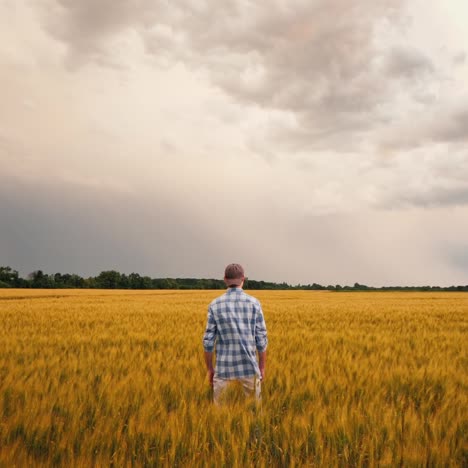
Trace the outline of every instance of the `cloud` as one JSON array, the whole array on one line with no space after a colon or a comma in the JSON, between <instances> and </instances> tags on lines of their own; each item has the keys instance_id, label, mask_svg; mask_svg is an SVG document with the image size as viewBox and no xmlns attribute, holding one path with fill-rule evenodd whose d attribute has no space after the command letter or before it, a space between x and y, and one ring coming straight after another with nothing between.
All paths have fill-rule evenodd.
<instances>
[{"instance_id":1,"label":"cloud","mask_svg":"<svg viewBox=\"0 0 468 468\"><path fill-rule=\"evenodd\" d=\"M74 182L34 183L11 179L10 183L3 181L0 192L0 216L4 221L0 239L0 253L1 261L19 268L23 274L39 268L49 272L62 271L76 272L83 275L94 275L105 269L116 269L129 273L134 271L155 276L205 276L214 270L213 259L222 253L220 243L208 234L206 226L196 220L191 212L185 208L179 199L170 199L160 193L128 194L111 188Z\"/></svg>"},{"instance_id":2,"label":"cloud","mask_svg":"<svg viewBox=\"0 0 468 468\"><path fill-rule=\"evenodd\" d=\"M297 283L352 284L356 281L369 285L434 284L464 284L463 272L454 262L454 249L463 244L468 232L466 208L459 208L450 213L436 208L429 210L394 210L390 212L365 211L345 214L304 215L284 211L270 200L257 200L249 204L226 204L206 206L195 197L176 196L162 186L157 192L123 193L108 187L92 186L76 182L30 183L13 179L0 185L0 216L3 221L0 236L0 262L19 269L24 275L39 267L47 272L73 272L83 275L94 275L105 269L115 269L128 273L134 271L152 276L221 277L225 264L235 261L244 264L250 278Z\"/></svg>"},{"instance_id":3,"label":"cloud","mask_svg":"<svg viewBox=\"0 0 468 468\"><path fill-rule=\"evenodd\" d=\"M461 66L465 65L467 59L467 55L466 52L462 51L464 52L460 52L454 56L453 61L456 66Z\"/></svg>"},{"instance_id":4,"label":"cloud","mask_svg":"<svg viewBox=\"0 0 468 468\"><path fill-rule=\"evenodd\" d=\"M447 248L447 255L451 264L465 275L465 278L468 273L468 245L464 243L458 243L460 244L452 245ZM468 283L466 280L465 283Z\"/></svg>"},{"instance_id":5,"label":"cloud","mask_svg":"<svg viewBox=\"0 0 468 468\"><path fill-rule=\"evenodd\" d=\"M466 145L468 127L463 58L453 59L464 43L440 51L430 43L431 31L415 40L410 22L404 22L410 0L229 1L103 1L41 0L37 2L18 2L16 20L0 29L0 57L2 61L0 156L3 165L0 195L1 226L0 252L2 259L26 273L34 268L94 274L105 268L161 276L215 276L230 261L245 263L250 277L276 281L385 284L460 283L464 277L450 258L449 246L461 244L468 233L466 223L468 160ZM16 2L9 1L9 12L16 11Z\"/></svg>"},{"instance_id":6,"label":"cloud","mask_svg":"<svg viewBox=\"0 0 468 468\"><path fill-rule=\"evenodd\" d=\"M435 141L458 141L465 142L468 138L468 100L466 100L446 116L441 116L443 120L436 126L434 121L433 124L433 137Z\"/></svg>"},{"instance_id":7,"label":"cloud","mask_svg":"<svg viewBox=\"0 0 468 468\"><path fill-rule=\"evenodd\" d=\"M430 59L418 50L414 49L398 47L391 49L387 59L386 70L389 74L397 77L412 78L424 76L429 73L434 72L434 66Z\"/></svg>"},{"instance_id":8,"label":"cloud","mask_svg":"<svg viewBox=\"0 0 468 468\"><path fill-rule=\"evenodd\" d=\"M379 56L384 53L375 45L374 34L375 23L383 21L398 11L404 2L390 0L342 4L338 1L316 2L292 2L286 9L280 1L267 4L254 3L244 8L242 2L224 2L225 7L237 5L236 14L229 16L220 6L216 16L219 20L213 25L207 10L196 16L183 14L178 26L185 32L185 40L173 50L176 56L183 47L182 57L194 66L204 69L216 85L242 103L295 116L293 125L280 128L276 125L271 128L266 137L274 138L276 147L288 152L306 149L331 148L340 151L341 145L337 140L346 141L347 148L359 148L360 137L371 130L383 117L379 110L390 97L388 78L379 62Z\"/></svg>"},{"instance_id":9,"label":"cloud","mask_svg":"<svg viewBox=\"0 0 468 468\"><path fill-rule=\"evenodd\" d=\"M86 64L91 60L104 65L118 65L109 48L116 36L131 29L152 21L156 18L156 12L151 2L146 0L104 0L97 2L90 0L85 0L78 2L71 0L56 0L41 3L39 7L43 18L45 29L57 39L66 44L68 48L68 63L72 68Z\"/></svg>"},{"instance_id":10,"label":"cloud","mask_svg":"<svg viewBox=\"0 0 468 468\"><path fill-rule=\"evenodd\" d=\"M220 1L214 6L205 2L182 1L176 3L120 0L112 3L87 1L75 2L62 0L56 3L57 7L47 11L47 28L54 36L67 44L71 59L80 65L85 60L102 60L107 53L111 62L116 52L109 48L118 36L133 28L138 31L149 53L159 60L161 56L185 63L208 74L213 83L234 98L246 104L297 114L298 135L307 135L309 142L331 132L340 134L354 130L358 131L369 125L368 114L374 111L385 98L385 82L376 62L380 53L374 43L374 24L394 15L403 4L403 0L385 0L343 3L338 0L314 2L295 1L287 4L277 1L266 4L238 0ZM409 57L400 51L400 57Z\"/></svg>"},{"instance_id":11,"label":"cloud","mask_svg":"<svg viewBox=\"0 0 468 468\"><path fill-rule=\"evenodd\" d=\"M458 187L446 187L436 184L425 187L415 191L414 188L409 188L406 193L402 191L402 192L396 195L388 202L387 206L388 208L396 206L398 203L401 207L416 206L424 207L439 206L459 206L468 205L468 186L460 184Z\"/></svg>"},{"instance_id":12,"label":"cloud","mask_svg":"<svg viewBox=\"0 0 468 468\"><path fill-rule=\"evenodd\" d=\"M409 150L435 143L446 143L461 144L466 142L468 138L468 96L460 96L456 102L438 102L431 106L432 112L428 113L426 109L422 109L391 125L380 132L380 147L384 150L394 151L401 150Z\"/></svg>"},{"instance_id":13,"label":"cloud","mask_svg":"<svg viewBox=\"0 0 468 468\"><path fill-rule=\"evenodd\" d=\"M267 148L266 141L273 140L276 154L323 150L362 152L382 131L385 135L389 123L397 128L405 123L400 109L406 109L408 114L428 111L434 99L432 90L440 83L439 63L418 47L394 38L398 34L403 35L408 27L405 23L407 0L370 0L343 3L339 0L308 2L297 0L286 3L278 0L266 3L225 0L214 3L186 0L174 2L139 0L105 2L56 0L54 6L43 11L47 30L68 47L70 63L77 67L90 62L119 64L119 46L133 30L157 66L171 66L176 63L183 63L195 72L204 74L217 87L241 104L283 116L264 125L264 138L251 137L251 147L271 160L271 149ZM434 133L451 138L449 130L440 122ZM400 146L410 145L421 136L416 129L414 137L403 138Z\"/></svg>"}]
</instances>

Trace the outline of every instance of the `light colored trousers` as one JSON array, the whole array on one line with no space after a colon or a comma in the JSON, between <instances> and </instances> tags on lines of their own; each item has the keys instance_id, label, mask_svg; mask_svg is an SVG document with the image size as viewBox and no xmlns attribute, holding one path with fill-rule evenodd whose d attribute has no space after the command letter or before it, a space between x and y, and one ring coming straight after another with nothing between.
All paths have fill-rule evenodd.
<instances>
[{"instance_id":1,"label":"light colored trousers","mask_svg":"<svg viewBox=\"0 0 468 468\"><path fill-rule=\"evenodd\" d=\"M222 402L222 398L225 391L229 386L233 382L240 382L242 386L244 393L245 397L254 396L258 403L261 399L261 380L257 377L250 377L240 378L233 380L228 380L219 378L214 375L213 382L213 396L215 405L220 405Z\"/></svg>"}]
</instances>

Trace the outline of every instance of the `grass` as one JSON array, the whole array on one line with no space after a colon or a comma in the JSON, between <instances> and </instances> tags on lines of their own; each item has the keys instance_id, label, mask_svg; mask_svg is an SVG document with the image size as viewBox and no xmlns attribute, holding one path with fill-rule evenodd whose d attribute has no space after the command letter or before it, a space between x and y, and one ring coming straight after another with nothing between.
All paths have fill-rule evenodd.
<instances>
[{"instance_id":1,"label":"grass","mask_svg":"<svg viewBox=\"0 0 468 468\"><path fill-rule=\"evenodd\" d=\"M468 295L461 293L343 293L300 291L266 291L252 292L262 303L270 336L262 407L235 398L226 407L214 409L203 363L201 340L205 325L207 305L220 291L156 291L0 290L0 466L344 466L468 466L467 353Z\"/></svg>"}]
</instances>

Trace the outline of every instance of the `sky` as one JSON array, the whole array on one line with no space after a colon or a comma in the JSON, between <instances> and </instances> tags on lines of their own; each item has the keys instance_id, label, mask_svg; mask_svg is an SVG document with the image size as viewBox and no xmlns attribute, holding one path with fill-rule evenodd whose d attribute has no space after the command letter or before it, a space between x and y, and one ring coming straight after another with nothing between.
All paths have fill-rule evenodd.
<instances>
[{"instance_id":1,"label":"sky","mask_svg":"<svg viewBox=\"0 0 468 468\"><path fill-rule=\"evenodd\" d=\"M468 4L465 0L182 0L0 0L0 265L10 265L24 276L35 270L76 273L87 277L109 269L158 277L222 277L226 263L243 263L248 278L296 284L439 285L468 284Z\"/></svg>"}]
</instances>

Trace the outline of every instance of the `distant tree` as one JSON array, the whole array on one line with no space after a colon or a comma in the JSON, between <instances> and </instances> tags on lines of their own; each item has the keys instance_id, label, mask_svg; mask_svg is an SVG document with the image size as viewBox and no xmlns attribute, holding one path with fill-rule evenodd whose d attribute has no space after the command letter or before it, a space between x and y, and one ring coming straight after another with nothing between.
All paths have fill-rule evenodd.
<instances>
[{"instance_id":1,"label":"distant tree","mask_svg":"<svg viewBox=\"0 0 468 468\"><path fill-rule=\"evenodd\" d=\"M117 286L117 288L122 289L128 289L129 287L129 280L127 275L125 274L120 274L120 277Z\"/></svg>"},{"instance_id":2,"label":"distant tree","mask_svg":"<svg viewBox=\"0 0 468 468\"><path fill-rule=\"evenodd\" d=\"M8 266L0 266L0 287L37 288L92 288L115 289L119 288L144 289L223 289L227 287L222 279L190 278L151 278L147 276L143 277L137 273L123 274L114 270L103 271L96 277L83 278L77 274L59 273L47 275L41 270L37 270L29 274L26 279L19 276L17 271ZM391 286L371 287L356 282L353 286L343 285L334 285L323 286L317 283L291 285L285 282L280 283L268 282L261 280L254 280L246 278L243 289L286 290L290 289L299 290L317 290L352 291L361 290L384 291L449 291L468 292L468 285L453 285L448 287L432 286Z\"/></svg>"},{"instance_id":3,"label":"distant tree","mask_svg":"<svg viewBox=\"0 0 468 468\"><path fill-rule=\"evenodd\" d=\"M164 283L163 279L158 278L154 278L153 280L152 278L152 289L164 289L164 287L165 283Z\"/></svg>"},{"instance_id":4,"label":"distant tree","mask_svg":"<svg viewBox=\"0 0 468 468\"><path fill-rule=\"evenodd\" d=\"M128 276L128 280L129 288L132 289L144 289L143 286L143 278L137 273L133 273L133 272Z\"/></svg>"},{"instance_id":5,"label":"distant tree","mask_svg":"<svg viewBox=\"0 0 468 468\"><path fill-rule=\"evenodd\" d=\"M211 279L212 280L207 280L208 282L208 289L216 289L221 290L225 288L226 286L223 280Z\"/></svg>"},{"instance_id":6,"label":"distant tree","mask_svg":"<svg viewBox=\"0 0 468 468\"><path fill-rule=\"evenodd\" d=\"M85 279L84 278L83 288L93 289L98 288L97 282L95 277L89 277Z\"/></svg>"},{"instance_id":7,"label":"distant tree","mask_svg":"<svg viewBox=\"0 0 468 468\"><path fill-rule=\"evenodd\" d=\"M81 288L83 288L85 284L85 279L80 276L76 274L71 274L67 284L68 284L68 287Z\"/></svg>"},{"instance_id":8,"label":"distant tree","mask_svg":"<svg viewBox=\"0 0 468 468\"><path fill-rule=\"evenodd\" d=\"M143 277L142 278L142 289L151 289L152 287L152 280L149 276L145 276Z\"/></svg>"},{"instance_id":9,"label":"distant tree","mask_svg":"<svg viewBox=\"0 0 468 468\"><path fill-rule=\"evenodd\" d=\"M63 287L64 287L64 279L60 273L56 273L53 275L54 287L58 288ZM68 275L63 275L63 277L66 277Z\"/></svg>"},{"instance_id":10,"label":"distant tree","mask_svg":"<svg viewBox=\"0 0 468 468\"><path fill-rule=\"evenodd\" d=\"M178 289L178 285L176 281L172 278L158 278L152 280L153 288L156 289Z\"/></svg>"},{"instance_id":11,"label":"distant tree","mask_svg":"<svg viewBox=\"0 0 468 468\"><path fill-rule=\"evenodd\" d=\"M30 284L31 288L50 288L54 286L54 282L53 277L46 274L44 274L42 270L36 270L29 274L28 277Z\"/></svg>"},{"instance_id":12,"label":"distant tree","mask_svg":"<svg viewBox=\"0 0 468 468\"><path fill-rule=\"evenodd\" d=\"M166 288L164 289L179 289L179 286L176 280L172 278L165 278L164 281L166 285Z\"/></svg>"},{"instance_id":13,"label":"distant tree","mask_svg":"<svg viewBox=\"0 0 468 468\"><path fill-rule=\"evenodd\" d=\"M0 281L6 284L8 288L9 287L18 286L19 282L19 278L18 271L12 269L11 267L7 266L0 266Z\"/></svg>"},{"instance_id":14,"label":"distant tree","mask_svg":"<svg viewBox=\"0 0 468 468\"><path fill-rule=\"evenodd\" d=\"M132 273L128 275L128 287L131 289L151 289L152 287L152 279L148 276L141 276L137 273Z\"/></svg>"},{"instance_id":15,"label":"distant tree","mask_svg":"<svg viewBox=\"0 0 468 468\"><path fill-rule=\"evenodd\" d=\"M106 271L103 271L95 278L96 282L96 287L106 289L117 289L121 282L121 274L114 270L110 270Z\"/></svg>"}]
</instances>

